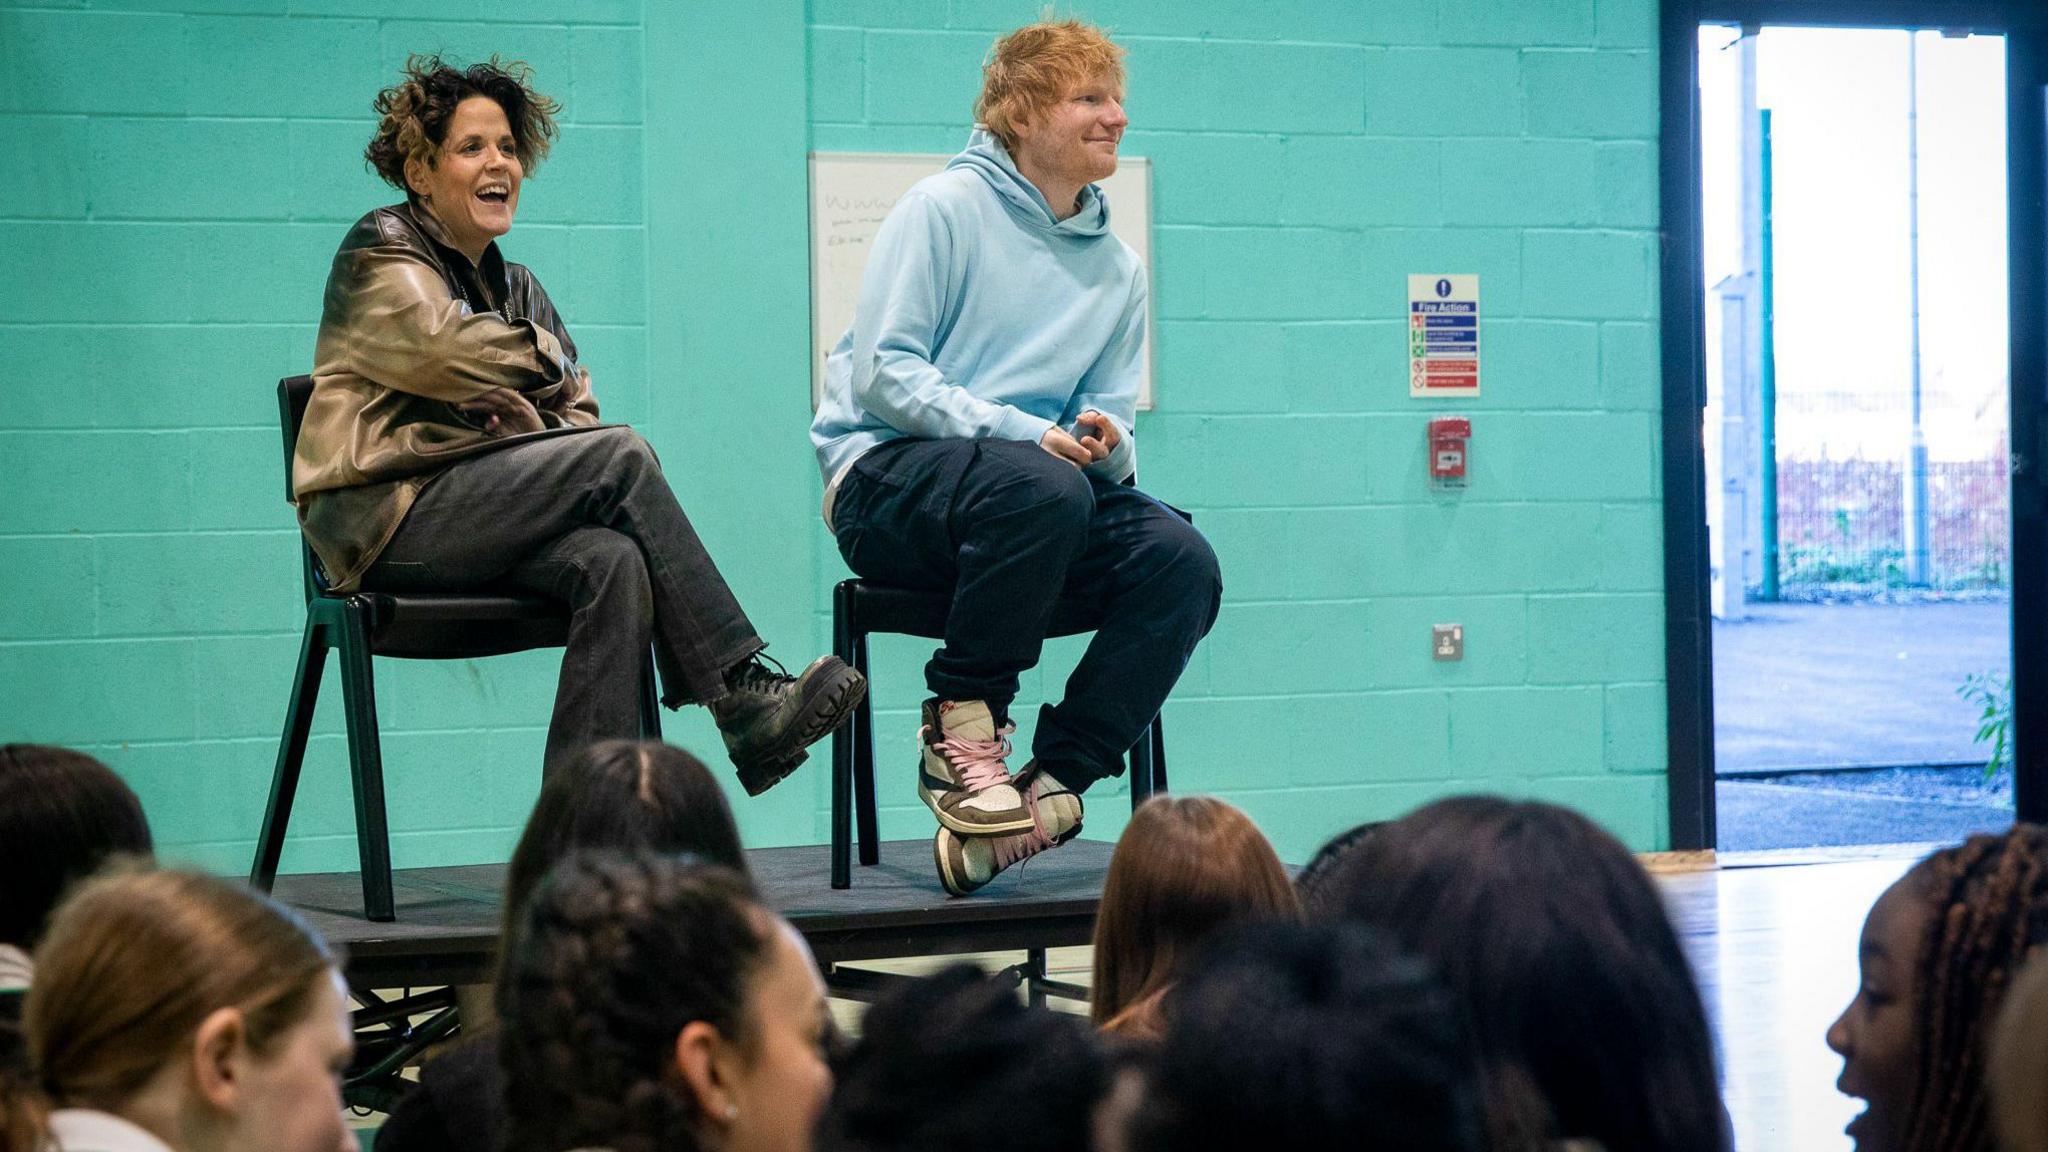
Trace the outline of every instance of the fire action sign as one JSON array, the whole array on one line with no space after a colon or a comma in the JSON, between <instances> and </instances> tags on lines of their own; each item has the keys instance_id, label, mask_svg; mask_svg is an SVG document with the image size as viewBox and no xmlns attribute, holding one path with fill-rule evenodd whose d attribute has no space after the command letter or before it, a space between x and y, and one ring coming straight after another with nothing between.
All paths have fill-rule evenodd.
<instances>
[{"instance_id":1,"label":"fire action sign","mask_svg":"<svg viewBox=\"0 0 2048 1152\"><path fill-rule=\"evenodd\" d=\"M1480 387L1479 346L1480 303L1478 275L1409 275L1409 376L1411 397L1448 396L1477 396Z\"/></svg>"}]
</instances>

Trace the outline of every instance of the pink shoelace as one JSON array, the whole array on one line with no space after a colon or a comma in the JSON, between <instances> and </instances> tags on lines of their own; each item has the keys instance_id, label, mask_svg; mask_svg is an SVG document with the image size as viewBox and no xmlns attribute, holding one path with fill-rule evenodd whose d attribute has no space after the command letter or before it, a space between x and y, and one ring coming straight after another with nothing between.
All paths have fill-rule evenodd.
<instances>
[{"instance_id":1,"label":"pink shoelace","mask_svg":"<svg viewBox=\"0 0 2048 1152\"><path fill-rule=\"evenodd\" d=\"M995 838L990 846L997 871L1001 871L1016 863L1053 847L1055 843L1046 831L1038 809L1039 782L1035 779L1023 796L1033 819L1033 831Z\"/></svg>"},{"instance_id":2,"label":"pink shoelace","mask_svg":"<svg viewBox=\"0 0 2048 1152\"><path fill-rule=\"evenodd\" d=\"M1004 761L1012 749L1007 736L1015 730L1014 725L1006 725L996 732L996 739L987 741L974 740L955 735L946 735L936 744L946 759L960 774L962 784L972 793L1012 782ZM920 740L929 732L928 727L920 731Z\"/></svg>"}]
</instances>

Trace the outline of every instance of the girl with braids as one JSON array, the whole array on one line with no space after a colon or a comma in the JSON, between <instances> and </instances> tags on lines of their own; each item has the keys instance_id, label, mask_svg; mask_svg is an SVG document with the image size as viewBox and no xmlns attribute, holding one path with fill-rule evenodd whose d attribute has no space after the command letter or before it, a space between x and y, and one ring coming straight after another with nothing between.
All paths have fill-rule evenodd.
<instances>
[{"instance_id":1,"label":"girl with braids","mask_svg":"<svg viewBox=\"0 0 2048 1152\"><path fill-rule=\"evenodd\" d=\"M757 902L748 883L728 869L674 856L575 853L556 866L530 899L500 977L500 1053L506 1082L507 1152L567 1152L580 1148L617 1152L806 1152L833 1081L822 1054L829 1025L823 983L800 935Z\"/></svg>"},{"instance_id":2,"label":"girl with braids","mask_svg":"<svg viewBox=\"0 0 2048 1152\"><path fill-rule=\"evenodd\" d=\"M573 850L601 849L688 853L744 875L746 866L731 808L711 772L688 751L657 741L613 740L586 746L545 783L508 866L500 954L506 955L529 895L554 865ZM504 1125L503 1083L497 1052L497 1033L488 1020L489 1001L477 1000L462 1005L464 1040L424 1065L417 1088L405 1095L377 1135L378 1152L498 1152Z\"/></svg>"},{"instance_id":3,"label":"girl with braids","mask_svg":"<svg viewBox=\"0 0 2048 1152\"><path fill-rule=\"evenodd\" d=\"M1855 997L1827 1032L1828 1045L1845 1059L1838 1088L1869 1105L1847 1128L1859 1152L1988 1152L1995 1147L1985 1090L1989 1034L2014 975L2031 950L2048 936L2048 829L2018 823L2006 833L1979 836L1922 860L1878 899L1865 922L1859 947L1861 982Z\"/></svg>"},{"instance_id":4,"label":"girl with braids","mask_svg":"<svg viewBox=\"0 0 2048 1152\"><path fill-rule=\"evenodd\" d=\"M23 1028L32 1073L28 1082L8 1082L0 1093L0 1152L351 1152L356 1146L341 1117L340 1078L352 1052L346 996L333 958L319 938L287 909L238 885L194 873L164 871L110 875L88 881L56 911L38 950L37 977L26 998Z\"/></svg>"}]
</instances>

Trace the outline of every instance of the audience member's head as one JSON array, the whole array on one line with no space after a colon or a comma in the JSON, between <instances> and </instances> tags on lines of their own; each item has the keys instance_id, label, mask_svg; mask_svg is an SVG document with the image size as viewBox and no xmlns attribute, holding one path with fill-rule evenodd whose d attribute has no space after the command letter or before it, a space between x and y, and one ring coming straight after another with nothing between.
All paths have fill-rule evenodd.
<instances>
[{"instance_id":1,"label":"audience member's head","mask_svg":"<svg viewBox=\"0 0 2048 1152\"><path fill-rule=\"evenodd\" d=\"M1069 90L1098 80L1110 86L1120 99L1125 83L1124 51L1099 28L1073 19L1044 21L1014 30L996 41L983 68L983 86L974 106L974 117L1014 153L1018 145L1018 126L1034 120L1067 96Z\"/></svg>"},{"instance_id":2,"label":"audience member's head","mask_svg":"<svg viewBox=\"0 0 2048 1152\"><path fill-rule=\"evenodd\" d=\"M1531 1149L1566 1140L1592 1140L1609 1149L1715 1152L1726 1140L1710 1035L1700 995L1652 881L1623 845L1584 817L1555 805L1479 797L1442 800L1381 826L1333 870L1318 905L1384 931L1435 968L1459 1003L1478 1058L1490 1143L1497 1150Z\"/></svg>"},{"instance_id":3,"label":"audience member's head","mask_svg":"<svg viewBox=\"0 0 2048 1152\"><path fill-rule=\"evenodd\" d=\"M555 1152L600 1147L622 1152L662 1152L706 1148L746 1152L802 1152L832 1084L822 1048L830 1024L822 982L801 936L756 901L747 880L729 869L675 855L573 853L554 868L531 896L501 976L499 1050L505 1077L509 1152Z\"/></svg>"},{"instance_id":4,"label":"audience member's head","mask_svg":"<svg viewBox=\"0 0 2048 1152\"><path fill-rule=\"evenodd\" d=\"M687 853L746 875L747 867L730 804L707 768L688 751L657 741L610 740L593 744L568 760L545 782L507 868L502 944L508 944L527 897L558 861L577 850L649 851L656 853Z\"/></svg>"},{"instance_id":5,"label":"audience member's head","mask_svg":"<svg viewBox=\"0 0 2048 1152\"><path fill-rule=\"evenodd\" d=\"M82 1109L107 1115L85 1121L100 1126L125 1123L143 1128L177 1152L335 1152L355 1145L343 1122L338 1080L352 1050L346 999L334 959L318 937L282 905L237 885L191 872L116 873L89 880L58 908L40 945L38 977L27 995L23 1026L35 1084L8 1094L0 1145L19 1150L68 1145L82 1137L68 1128Z\"/></svg>"},{"instance_id":6,"label":"audience member's head","mask_svg":"<svg viewBox=\"0 0 2048 1152\"><path fill-rule=\"evenodd\" d=\"M2048 939L2048 828L2019 823L2003 834L1978 836L1925 858L1883 894L1870 911L1859 943L1861 982L1855 997L1827 1033L1828 1044L1845 1059L1838 1087L1869 1105L1849 1128L1859 1152L1971 1152L1992 1148L1991 1121L1985 1086L1990 1033L2006 993L2029 950ZM2035 1083L2030 1102L2038 1106L2042 1086Z\"/></svg>"},{"instance_id":7,"label":"audience member's head","mask_svg":"<svg viewBox=\"0 0 2048 1152\"><path fill-rule=\"evenodd\" d=\"M1159 1152L1195 1148L1273 1149L1282 1152L1350 1147L1402 1149L1406 1152L1478 1152L1481 1136L1471 1054L1460 1036L1455 1005L1426 968L1363 927L1345 924L1276 924L1228 931L1194 962L1168 999L1167 1029L1125 1137L1131 1152Z\"/></svg>"},{"instance_id":8,"label":"audience member's head","mask_svg":"<svg viewBox=\"0 0 2048 1152\"><path fill-rule=\"evenodd\" d=\"M1148 801L1133 816L1114 852L1106 879L1094 936L1094 1021L1107 1030L1140 1038L1157 1035L1159 1002L1192 952L1220 929L1244 921L1299 918L1299 903L1284 869L1266 838L1241 810L1214 798L1161 796Z\"/></svg>"},{"instance_id":9,"label":"audience member's head","mask_svg":"<svg viewBox=\"0 0 2048 1152\"><path fill-rule=\"evenodd\" d=\"M2048 963L2037 959L2026 964L2009 992L1992 1036L1988 1070L1994 1123L2002 1152L2048 1152Z\"/></svg>"},{"instance_id":10,"label":"audience member's head","mask_svg":"<svg viewBox=\"0 0 2048 1152\"><path fill-rule=\"evenodd\" d=\"M1338 834L1322 845L1308 862L1295 876L1294 883L1306 915L1314 919L1326 919L1337 915L1340 896L1330 891L1329 878L1339 871L1339 865L1364 845L1383 822L1369 821L1354 826Z\"/></svg>"},{"instance_id":11,"label":"audience member's head","mask_svg":"<svg viewBox=\"0 0 2048 1152\"><path fill-rule=\"evenodd\" d=\"M0 944L29 952L35 948L48 917L67 888L97 869L110 855L150 853L152 841L139 799L121 778L95 758L65 748L28 744L0 745L0 863Z\"/></svg>"},{"instance_id":12,"label":"audience member's head","mask_svg":"<svg viewBox=\"0 0 2048 1152\"><path fill-rule=\"evenodd\" d=\"M907 986L876 1004L862 1022L862 1037L841 1062L839 1084L821 1130L820 1152L1006 1152L1054 1152L1089 1148L1092 1113L1108 1089L1106 1062L1089 1025L1078 1017L1022 1004L1013 983L991 980L969 965L958 965Z\"/></svg>"}]
</instances>

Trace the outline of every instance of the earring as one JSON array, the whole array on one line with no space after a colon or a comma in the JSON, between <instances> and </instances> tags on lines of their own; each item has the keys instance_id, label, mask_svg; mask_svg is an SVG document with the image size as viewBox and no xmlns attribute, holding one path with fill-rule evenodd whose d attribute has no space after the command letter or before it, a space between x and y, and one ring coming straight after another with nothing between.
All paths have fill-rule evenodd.
<instances>
[{"instance_id":1,"label":"earring","mask_svg":"<svg viewBox=\"0 0 2048 1152\"><path fill-rule=\"evenodd\" d=\"M724 1116L727 1121L736 1121L740 1114L740 1108L735 1104L728 1103L724 1111Z\"/></svg>"}]
</instances>

